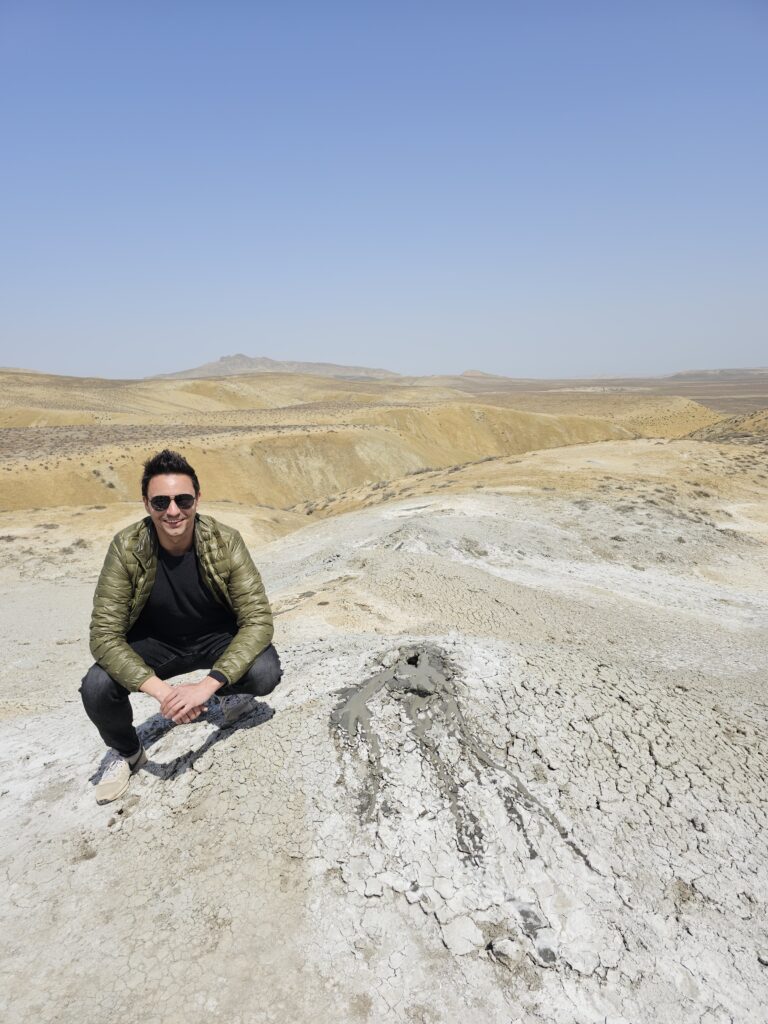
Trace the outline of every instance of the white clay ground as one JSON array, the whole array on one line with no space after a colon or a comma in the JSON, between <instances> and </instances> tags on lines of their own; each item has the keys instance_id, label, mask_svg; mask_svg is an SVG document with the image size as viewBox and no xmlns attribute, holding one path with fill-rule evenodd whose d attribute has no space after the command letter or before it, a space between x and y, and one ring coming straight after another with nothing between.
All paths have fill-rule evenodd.
<instances>
[{"instance_id":1,"label":"white clay ground","mask_svg":"<svg viewBox=\"0 0 768 1024\"><path fill-rule=\"evenodd\" d=\"M768 1004L767 548L762 538L679 500L654 503L622 488L585 496L513 491L430 494L325 520L254 550L276 613L276 641L286 673L280 688L235 728L221 731L212 720L171 728L143 694L133 700L151 762L116 805L96 806L91 785L103 766L103 749L79 702L76 686L90 663L86 639L93 585L104 551L100 541L52 561L35 549L4 564L2 624L0 846L5 882L0 940L1 1018L11 1024L114 1024L410 1022L421 1024L761 1024Z\"/></svg>"}]
</instances>

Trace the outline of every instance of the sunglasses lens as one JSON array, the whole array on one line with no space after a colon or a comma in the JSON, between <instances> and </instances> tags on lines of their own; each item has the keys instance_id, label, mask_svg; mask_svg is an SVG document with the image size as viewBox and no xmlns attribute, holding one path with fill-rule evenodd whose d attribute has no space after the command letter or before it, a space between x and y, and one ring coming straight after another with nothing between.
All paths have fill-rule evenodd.
<instances>
[{"instance_id":1,"label":"sunglasses lens","mask_svg":"<svg viewBox=\"0 0 768 1024\"><path fill-rule=\"evenodd\" d=\"M195 496L190 494L179 494L172 498L165 495L160 495L149 499L149 503L155 511L162 512L168 509L172 500L174 500L177 507L181 510L189 510L194 504L195 500Z\"/></svg>"}]
</instances>

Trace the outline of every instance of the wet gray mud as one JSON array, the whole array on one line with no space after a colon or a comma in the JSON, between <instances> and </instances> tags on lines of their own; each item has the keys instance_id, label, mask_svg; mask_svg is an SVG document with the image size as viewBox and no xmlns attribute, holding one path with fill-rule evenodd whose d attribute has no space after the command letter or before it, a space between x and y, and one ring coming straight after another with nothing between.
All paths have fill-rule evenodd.
<instances>
[{"instance_id":1,"label":"wet gray mud","mask_svg":"<svg viewBox=\"0 0 768 1024\"><path fill-rule=\"evenodd\" d=\"M448 656L435 645L406 646L381 658L382 668L358 686L345 688L331 714L331 725L342 760L348 766L361 820L371 822L379 817L395 828L417 813L418 818L450 825L452 833L441 835L440 874L433 872L428 880L411 879L407 892L412 902L414 895L446 925L450 917L440 908L471 909L461 892L488 890L488 899L498 900L502 888L507 915L491 915L487 936L489 949L500 928L509 928L531 943L531 951L542 966L556 960L548 921L539 906L511 890L508 881L498 873L498 857L506 853L504 834L510 827L516 832L518 853L528 861L547 856L542 850L546 833L558 839L589 873L600 873L555 811L540 801L510 768L494 756L463 714L461 705L471 692ZM403 786L404 773L417 787ZM407 868L396 854L394 868Z\"/></svg>"}]
</instances>

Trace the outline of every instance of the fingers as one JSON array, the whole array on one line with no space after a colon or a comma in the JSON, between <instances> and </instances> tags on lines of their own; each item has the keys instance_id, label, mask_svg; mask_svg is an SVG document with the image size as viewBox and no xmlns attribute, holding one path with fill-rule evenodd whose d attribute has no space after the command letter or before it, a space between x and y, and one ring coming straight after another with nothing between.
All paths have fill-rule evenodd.
<instances>
[{"instance_id":1,"label":"fingers","mask_svg":"<svg viewBox=\"0 0 768 1024\"><path fill-rule=\"evenodd\" d=\"M172 717L192 709L194 705L189 703L189 701L178 695L174 695L161 706L162 713L167 717Z\"/></svg>"},{"instance_id":2,"label":"fingers","mask_svg":"<svg viewBox=\"0 0 768 1024\"><path fill-rule=\"evenodd\" d=\"M205 710L205 706L200 703L199 694L189 683L173 689L164 699L161 703L161 713L166 717L171 717L197 709Z\"/></svg>"},{"instance_id":3,"label":"fingers","mask_svg":"<svg viewBox=\"0 0 768 1024\"><path fill-rule=\"evenodd\" d=\"M187 724L198 718L207 708L207 703L200 703L200 691L191 684L183 684L172 689L161 702L160 709L162 715L178 724Z\"/></svg>"},{"instance_id":4,"label":"fingers","mask_svg":"<svg viewBox=\"0 0 768 1024\"><path fill-rule=\"evenodd\" d=\"M161 706L164 711L175 711L180 710L185 703L181 696L177 693L173 693L167 697Z\"/></svg>"},{"instance_id":5,"label":"fingers","mask_svg":"<svg viewBox=\"0 0 768 1024\"><path fill-rule=\"evenodd\" d=\"M170 717L177 724L187 724L198 718L203 712L207 710L207 705L205 706L198 706L167 714L166 717Z\"/></svg>"}]
</instances>

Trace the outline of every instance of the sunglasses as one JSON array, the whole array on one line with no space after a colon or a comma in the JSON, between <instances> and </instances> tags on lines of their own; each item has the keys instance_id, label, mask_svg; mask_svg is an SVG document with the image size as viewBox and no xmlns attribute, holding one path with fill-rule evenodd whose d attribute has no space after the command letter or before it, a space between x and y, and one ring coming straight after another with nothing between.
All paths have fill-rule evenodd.
<instances>
[{"instance_id":1,"label":"sunglasses","mask_svg":"<svg viewBox=\"0 0 768 1024\"><path fill-rule=\"evenodd\" d=\"M179 510L189 510L194 504L196 500L195 496L191 494L179 494L174 496L160 495L149 498L148 502L155 511L162 512L169 508L171 501L175 501L176 505Z\"/></svg>"}]
</instances>

